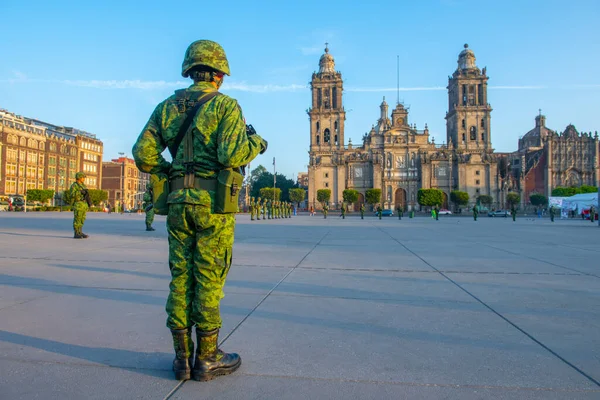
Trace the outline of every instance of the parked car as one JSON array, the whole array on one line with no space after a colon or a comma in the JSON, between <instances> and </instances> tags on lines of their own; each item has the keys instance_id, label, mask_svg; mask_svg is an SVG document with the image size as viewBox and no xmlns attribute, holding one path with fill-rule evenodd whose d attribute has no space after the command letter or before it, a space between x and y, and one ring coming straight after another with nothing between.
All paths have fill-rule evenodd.
<instances>
[{"instance_id":1,"label":"parked car","mask_svg":"<svg viewBox=\"0 0 600 400\"><path fill-rule=\"evenodd\" d=\"M440 215L450 215L453 213L450 210L446 209L440 209L438 213Z\"/></svg>"},{"instance_id":2,"label":"parked car","mask_svg":"<svg viewBox=\"0 0 600 400\"><path fill-rule=\"evenodd\" d=\"M389 209L386 209L382 210L382 216L393 216L393 210ZM378 215L376 210L375 209L375 213L376 217Z\"/></svg>"},{"instance_id":3,"label":"parked car","mask_svg":"<svg viewBox=\"0 0 600 400\"><path fill-rule=\"evenodd\" d=\"M488 217L508 217L510 214L511 213L507 210L496 210L488 213Z\"/></svg>"}]
</instances>

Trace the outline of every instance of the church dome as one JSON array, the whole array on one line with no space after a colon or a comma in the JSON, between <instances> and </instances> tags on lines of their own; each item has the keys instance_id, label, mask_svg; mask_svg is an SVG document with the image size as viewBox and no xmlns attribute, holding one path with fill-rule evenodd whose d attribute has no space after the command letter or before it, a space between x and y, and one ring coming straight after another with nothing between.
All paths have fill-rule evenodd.
<instances>
[{"instance_id":1,"label":"church dome","mask_svg":"<svg viewBox=\"0 0 600 400\"><path fill-rule=\"evenodd\" d=\"M321 56L319 63L320 69L319 68L319 73L335 73L335 62L333 57L330 53L329 55L329 50L326 43L325 53Z\"/></svg>"},{"instance_id":2,"label":"church dome","mask_svg":"<svg viewBox=\"0 0 600 400\"><path fill-rule=\"evenodd\" d=\"M458 63L459 69L463 70L468 69L476 69L477 67L475 62L476 58L474 53L470 48L469 50L468 44L464 44L464 50L459 54Z\"/></svg>"}]
</instances>

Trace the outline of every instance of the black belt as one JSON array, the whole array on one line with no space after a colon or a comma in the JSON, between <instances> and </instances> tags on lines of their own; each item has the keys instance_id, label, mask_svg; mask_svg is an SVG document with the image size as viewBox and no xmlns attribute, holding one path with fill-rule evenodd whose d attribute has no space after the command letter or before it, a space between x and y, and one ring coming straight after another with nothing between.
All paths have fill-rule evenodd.
<instances>
[{"instance_id":1,"label":"black belt","mask_svg":"<svg viewBox=\"0 0 600 400\"><path fill-rule=\"evenodd\" d=\"M209 179L198 177L194 177L194 189L198 189L210 191L216 191L217 185L217 179ZM180 190L186 188L184 182L184 177L177 177L170 182L170 191Z\"/></svg>"}]
</instances>

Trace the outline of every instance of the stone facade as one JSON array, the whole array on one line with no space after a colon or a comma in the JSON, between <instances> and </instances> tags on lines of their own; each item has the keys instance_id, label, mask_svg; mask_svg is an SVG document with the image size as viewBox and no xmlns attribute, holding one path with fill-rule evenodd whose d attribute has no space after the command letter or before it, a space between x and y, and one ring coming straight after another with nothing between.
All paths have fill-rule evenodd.
<instances>
[{"instance_id":1,"label":"stone facade","mask_svg":"<svg viewBox=\"0 0 600 400\"><path fill-rule=\"evenodd\" d=\"M598 186L600 178L600 149L598 133L587 132L579 133L573 124L568 125L562 133L546 128L546 117L540 113L535 119L535 127L524 135L519 141L518 151L509 155L507 164L510 164L511 178L511 189L519 192L521 196L522 206L527 205L530 194L539 193L549 197L553 189L558 186L568 187L585 185Z\"/></svg>"},{"instance_id":2,"label":"stone facade","mask_svg":"<svg viewBox=\"0 0 600 400\"><path fill-rule=\"evenodd\" d=\"M125 157L121 157L108 162L102 163L102 188L108 192L108 201L113 208L124 204L127 211L141 207L143 200L143 195L149 182L150 175L142 172L138 170L133 159Z\"/></svg>"},{"instance_id":3,"label":"stone facade","mask_svg":"<svg viewBox=\"0 0 600 400\"><path fill-rule=\"evenodd\" d=\"M311 83L312 97L312 106L308 111L310 122L309 183L308 201L318 209L322 206L316 200L317 189L329 188L332 192L331 203L335 206L341 204L343 189L355 189L360 193L356 209L364 202L366 189L381 188L383 208L395 209L399 205L408 210L417 208L417 191L421 188L438 188L444 191L446 208L451 190L459 189L469 193L473 204L479 194L489 194L495 199L498 195L497 163L491 144L490 115L492 110L487 101L487 74L476 67L474 53L466 46L459 56L457 69L448 81L449 111L446 116L447 124L447 145L437 145L429 136L427 125L420 131L414 123L409 123L409 111L399 102L391 112L385 98L380 106L380 115L378 121L362 139L362 146L354 147L351 142L344 146L344 124L346 117L342 99L343 83L341 73L335 70L334 59L327 47L319 62L319 71L313 74Z\"/></svg>"},{"instance_id":4,"label":"stone facade","mask_svg":"<svg viewBox=\"0 0 600 400\"><path fill-rule=\"evenodd\" d=\"M86 182L91 189L100 189L100 184L103 143L90 133L72 128L53 125L39 120L22 117L0 109L0 196L19 195L25 195L28 189L43 189L54 190L56 194L68 189L75 180L75 174L81 170L85 170L88 175Z\"/></svg>"}]
</instances>

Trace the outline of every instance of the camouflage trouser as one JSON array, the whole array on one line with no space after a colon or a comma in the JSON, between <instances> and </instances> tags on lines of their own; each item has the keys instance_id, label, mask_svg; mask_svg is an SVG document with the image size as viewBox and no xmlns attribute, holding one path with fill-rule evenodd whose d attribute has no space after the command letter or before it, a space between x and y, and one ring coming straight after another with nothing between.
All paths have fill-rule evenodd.
<instances>
[{"instance_id":1,"label":"camouflage trouser","mask_svg":"<svg viewBox=\"0 0 600 400\"><path fill-rule=\"evenodd\" d=\"M169 246L169 266L171 273L170 293L166 305L167 317L167 327L171 329L180 329L196 325L201 331L210 331L221 327L221 320L219 308L220 300L224 297L223 289L231 264L235 222L235 214L211 214L209 207L187 204L169 204L167 223Z\"/></svg>"},{"instance_id":2,"label":"camouflage trouser","mask_svg":"<svg viewBox=\"0 0 600 400\"><path fill-rule=\"evenodd\" d=\"M73 224L74 231L78 232L82 230L86 217L86 213L88 209L87 203L83 201L78 201L74 203L73 208L74 213Z\"/></svg>"},{"instance_id":3,"label":"camouflage trouser","mask_svg":"<svg viewBox=\"0 0 600 400\"><path fill-rule=\"evenodd\" d=\"M154 209L152 208L151 210L147 211L145 211L145 220L146 226L151 226L154 220Z\"/></svg>"}]
</instances>

